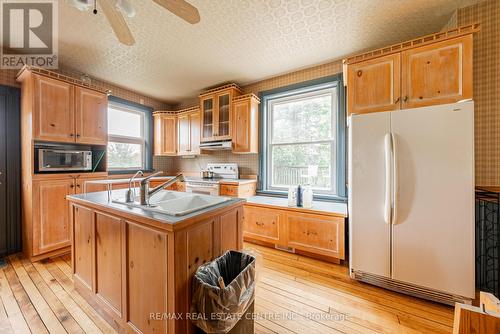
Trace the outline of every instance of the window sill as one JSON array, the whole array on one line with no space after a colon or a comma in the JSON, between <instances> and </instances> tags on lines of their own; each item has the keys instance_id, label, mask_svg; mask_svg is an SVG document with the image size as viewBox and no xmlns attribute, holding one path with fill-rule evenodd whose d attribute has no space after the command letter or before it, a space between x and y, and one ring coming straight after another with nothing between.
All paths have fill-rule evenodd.
<instances>
[{"instance_id":1,"label":"window sill","mask_svg":"<svg viewBox=\"0 0 500 334\"><path fill-rule=\"evenodd\" d=\"M316 194L313 197L314 202L315 201L330 202L343 203L347 203L347 198L333 195ZM267 196L276 197L287 198L288 194L285 192L276 191L264 190L258 190L256 195Z\"/></svg>"}]
</instances>

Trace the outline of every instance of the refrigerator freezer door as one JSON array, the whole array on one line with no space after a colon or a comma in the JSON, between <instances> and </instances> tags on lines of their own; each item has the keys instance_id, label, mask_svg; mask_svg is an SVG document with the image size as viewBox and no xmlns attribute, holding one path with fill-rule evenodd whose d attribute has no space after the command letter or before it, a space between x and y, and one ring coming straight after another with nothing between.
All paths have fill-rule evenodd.
<instances>
[{"instance_id":1,"label":"refrigerator freezer door","mask_svg":"<svg viewBox=\"0 0 500 334\"><path fill-rule=\"evenodd\" d=\"M386 163L385 159L386 153L386 136L390 131L390 112L380 112L363 115L355 115L351 116L349 128L349 169L348 176L349 194L350 262L351 270L361 271L390 278L390 225L384 219L386 207Z\"/></svg>"},{"instance_id":2,"label":"refrigerator freezer door","mask_svg":"<svg viewBox=\"0 0 500 334\"><path fill-rule=\"evenodd\" d=\"M394 184L400 185L395 199L398 208L393 227L393 260L392 275L393 279L466 297L474 298L474 163L473 102L461 103L399 111L391 113L391 128L394 138L398 179Z\"/></svg>"}]
</instances>

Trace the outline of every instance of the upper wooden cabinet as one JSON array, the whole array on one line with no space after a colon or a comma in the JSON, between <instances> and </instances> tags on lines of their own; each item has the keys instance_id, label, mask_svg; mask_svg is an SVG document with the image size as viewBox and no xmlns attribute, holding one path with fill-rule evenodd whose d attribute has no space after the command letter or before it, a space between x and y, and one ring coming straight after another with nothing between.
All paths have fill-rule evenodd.
<instances>
[{"instance_id":1,"label":"upper wooden cabinet","mask_svg":"<svg viewBox=\"0 0 500 334\"><path fill-rule=\"evenodd\" d=\"M34 140L68 143L77 143L101 145L107 145L107 94L95 89L86 88L60 80L30 72L26 69L17 79L23 83L23 95L28 96L24 101L31 101L29 105L22 106L28 111L32 113L32 135Z\"/></svg>"},{"instance_id":2,"label":"upper wooden cabinet","mask_svg":"<svg viewBox=\"0 0 500 334\"><path fill-rule=\"evenodd\" d=\"M74 108L74 85L61 81L41 76L34 75L33 104L33 132L34 139L61 142L75 142Z\"/></svg>"},{"instance_id":3,"label":"upper wooden cabinet","mask_svg":"<svg viewBox=\"0 0 500 334\"><path fill-rule=\"evenodd\" d=\"M171 156L177 154L177 115L170 113L159 112L154 114L154 155L160 155Z\"/></svg>"},{"instance_id":4,"label":"upper wooden cabinet","mask_svg":"<svg viewBox=\"0 0 500 334\"><path fill-rule=\"evenodd\" d=\"M108 103L106 95L89 89L77 86L75 89L75 117L76 141L80 143L96 144L107 145L107 113Z\"/></svg>"},{"instance_id":5,"label":"upper wooden cabinet","mask_svg":"<svg viewBox=\"0 0 500 334\"><path fill-rule=\"evenodd\" d=\"M472 34L461 37L409 50L402 52L402 108L412 108L438 104L452 103L460 100L472 98Z\"/></svg>"},{"instance_id":6,"label":"upper wooden cabinet","mask_svg":"<svg viewBox=\"0 0 500 334\"><path fill-rule=\"evenodd\" d=\"M200 95L201 119L201 142L223 140L227 140L231 139L232 131L232 103L233 97L240 95L241 91L235 84L231 84L207 91Z\"/></svg>"},{"instance_id":7,"label":"upper wooden cabinet","mask_svg":"<svg viewBox=\"0 0 500 334\"><path fill-rule=\"evenodd\" d=\"M168 156L187 155L196 155L200 154L200 111L197 106L192 108L184 109L177 112L154 112L154 155L164 155Z\"/></svg>"},{"instance_id":8,"label":"upper wooden cabinet","mask_svg":"<svg viewBox=\"0 0 500 334\"><path fill-rule=\"evenodd\" d=\"M358 63L348 66L347 76L348 88L348 99L349 113L360 114L381 111L387 111L399 109L400 105L400 53L390 55Z\"/></svg>"},{"instance_id":9,"label":"upper wooden cabinet","mask_svg":"<svg viewBox=\"0 0 500 334\"><path fill-rule=\"evenodd\" d=\"M407 42L347 59L347 106L349 114L356 114L405 109L456 102L472 98L472 51L473 35L469 33L464 35L435 41L441 34L432 35L413 41ZM391 50L402 50L395 53ZM383 55L387 49L389 54Z\"/></svg>"},{"instance_id":10,"label":"upper wooden cabinet","mask_svg":"<svg viewBox=\"0 0 500 334\"><path fill-rule=\"evenodd\" d=\"M177 116L178 122L178 155L196 155L200 154L200 112L198 108L192 108L187 111L182 112Z\"/></svg>"},{"instance_id":11,"label":"upper wooden cabinet","mask_svg":"<svg viewBox=\"0 0 500 334\"><path fill-rule=\"evenodd\" d=\"M232 149L233 153L258 153L258 107L261 101L253 94L239 96L234 98L232 107L233 111L232 142L233 146Z\"/></svg>"}]
</instances>

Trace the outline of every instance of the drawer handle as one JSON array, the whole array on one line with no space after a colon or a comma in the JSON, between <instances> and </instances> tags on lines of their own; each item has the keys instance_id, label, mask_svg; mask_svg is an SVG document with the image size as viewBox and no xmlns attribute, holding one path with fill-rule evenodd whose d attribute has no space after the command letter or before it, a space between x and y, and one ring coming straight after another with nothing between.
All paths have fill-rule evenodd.
<instances>
[{"instance_id":1,"label":"drawer handle","mask_svg":"<svg viewBox=\"0 0 500 334\"><path fill-rule=\"evenodd\" d=\"M259 226L263 227L264 225L264 223L258 222L257 220L256 225Z\"/></svg>"},{"instance_id":2,"label":"drawer handle","mask_svg":"<svg viewBox=\"0 0 500 334\"><path fill-rule=\"evenodd\" d=\"M312 235L318 235L318 233L314 231L307 231L307 236Z\"/></svg>"}]
</instances>

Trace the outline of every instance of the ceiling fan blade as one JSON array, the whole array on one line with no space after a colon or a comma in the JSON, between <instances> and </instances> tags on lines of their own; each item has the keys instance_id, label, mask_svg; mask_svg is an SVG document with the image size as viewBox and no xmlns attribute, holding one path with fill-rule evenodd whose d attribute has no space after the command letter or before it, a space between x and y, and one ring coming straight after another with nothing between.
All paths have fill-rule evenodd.
<instances>
[{"instance_id":1,"label":"ceiling fan blade","mask_svg":"<svg viewBox=\"0 0 500 334\"><path fill-rule=\"evenodd\" d=\"M183 0L152 0L157 4L165 8L177 16L188 22L192 24L197 24L200 20L200 16L197 8L187 2Z\"/></svg>"},{"instance_id":2,"label":"ceiling fan blade","mask_svg":"<svg viewBox=\"0 0 500 334\"><path fill-rule=\"evenodd\" d=\"M115 4L116 0L99 0L98 3L111 26L113 30L119 41L123 44L130 46L136 43L134 38L125 20L120 12L115 8Z\"/></svg>"}]
</instances>

